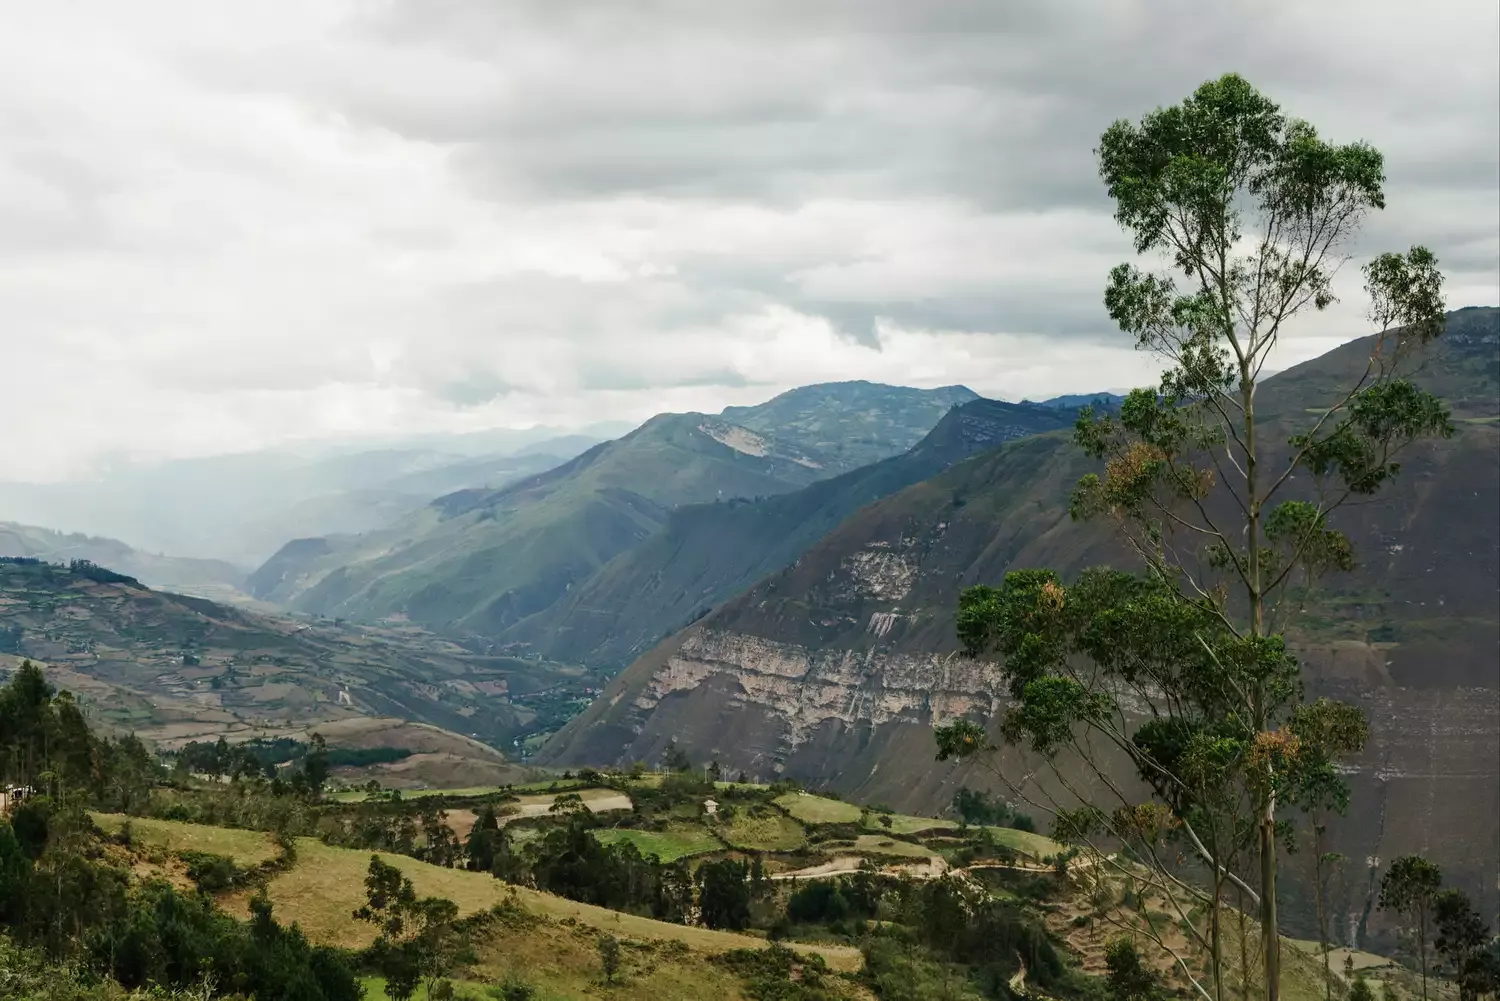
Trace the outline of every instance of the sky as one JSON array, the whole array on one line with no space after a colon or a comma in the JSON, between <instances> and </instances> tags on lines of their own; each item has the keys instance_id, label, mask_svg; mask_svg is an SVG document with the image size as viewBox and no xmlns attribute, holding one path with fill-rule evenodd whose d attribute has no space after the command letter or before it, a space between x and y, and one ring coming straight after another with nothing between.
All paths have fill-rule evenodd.
<instances>
[{"instance_id":1,"label":"sky","mask_svg":"<svg viewBox=\"0 0 1500 1001\"><path fill-rule=\"evenodd\" d=\"M1371 253L1426 243L1445 266L1449 306L1500 303L1500 16L1495 0L1318 0L1013 0L753 0L732 4L682 0L413 0L217 3L200 0L58 0L7 7L0 39L0 371L6 373L0 480L47 480L82 474L109 459L213 454L318 438L622 420L761 401L793 385L854 378L928 387L958 383L1007 400L1152 383L1160 366L1113 328L1101 304L1107 269L1133 255L1111 212L1091 151L1110 122L1179 101L1205 80L1234 70L1334 141L1368 140L1387 154L1387 210L1369 219L1340 278L1341 303L1290 331L1275 361L1283 367L1366 331L1357 264Z\"/></svg>"}]
</instances>

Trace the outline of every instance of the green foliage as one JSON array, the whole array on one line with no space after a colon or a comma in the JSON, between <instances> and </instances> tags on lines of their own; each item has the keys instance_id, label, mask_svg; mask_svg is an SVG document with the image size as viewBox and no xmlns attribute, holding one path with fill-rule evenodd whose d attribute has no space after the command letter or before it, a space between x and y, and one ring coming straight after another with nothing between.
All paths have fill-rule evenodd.
<instances>
[{"instance_id":1,"label":"green foliage","mask_svg":"<svg viewBox=\"0 0 1500 1001\"><path fill-rule=\"evenodd\" d=\"M833 1001L844 996L833 989L833 978L821 957L814 954L803 955L774 942L768 948L732 950L716 958L717 962L731 970L746 983L746 994L755 1001Z\"/></svg>"},{"instance_id":2,"label":"green foliage","mask_svg":"<svg viewBox=\"0 0 1500 1001\"><path fill-rule=\"evenodd\" d=\"M621 966L621 951L619 941L611 935L601 934L597 940L597 948L600 956L601 970L606 984L613 984Z\"/></svg>"},{"instance_id":3,"label":"green foliage","mask_svg":"<svg viewBox=\"0 0 1500 1001\"><path fill-rule=\"evenodd\" d=\"M1379 903L1380 910L1392 911L1406 918L1416 938L1422 977L1422 990L1424 1001L1427 996L1429 920L1434 902L1441 888L1442 877L1440 868L1421 856L1407 855L1395 859L1381 880Z\"/></svg>"},{"instance_id":4,"label":"green foliage","mask_svg":"<svg viewBox=\"0 0 1500 1001\"><path fill-rule=\"evenodd\" d=\"M200 893L210 896L233 888L240 880L242 872L231 858L211 853L195 851L182 851L177 854L185 864L188 877L194 884Z\"/></svg>"},{"instance_id":5,"label":"green foliage","mask_svg":"<svg viewBox=\"0 0 1500 1001\"><path fill-rule=\"evenodd\" d=\"M1360 975L1355 977L1346 995L1347 1001L1375 1001L1375 995L1367 979Z\"/></svg>"},{"instance_id":6,"label":"green foliage","mask_svg":"<svg viewBox=\"0 0 1500 1001\"><path fill-rule=\"evenodd\" d=\"M1111 1001L1164 1001L1167 995L1158 975L1143 963L1134 940L1122 936L1111 941L1106 949L1107 985Z\"/></svg>"},{"instance_id":7,"label":"green foliage","mask_svg":"<svg viewBox=\"0 0 1500 1001\"><path fill-rule=\"evenodd\" d=\"M702 863L695 876L699 891L700 920L707 927L716 929L743 930L750 922L751 887L748 881L749 864L732 858Z\"/></svg>"},{"instance_id":8,"label":"green foliage","mask_svg":"<svg viewBox=\"0 0 1500 1001\"><path fill-rule=\"evenodd\" d=\"M1432 903L1432 914L1437 933L1434 943L1435 951L1442 957L1444 971L1458 984L1461 1001L1471 1001L1485 995L1493 995L1500 991L1500 942L1492 938L1489 928L1464 892L1450 888L1435 894Z\"/></svg>"},{"instance_id":9,"label":"green foliage","mask_svg":"<svg viewBox=\"0 0 1500 1001\"><path fill-rule=\"evenodd\" d=\"M467 931L458 923L458 906L448 899L417 896L411 881L396 868L372 854L365 881L367 902L353 913L355 918L375 925L379 936L367 952L368 959L387 978L386 993L394 1001L407 1001L422 983L426 984L429 997L435 997L435 987L472 954Z\"/></svg>"},{"instance_id":10,"label":"green foliage","mask_svg":"<svg viewBox=\"0 0 1500 1001\"><path fill-rule=\"evenodd\" d=\"M56 797L66 791L87 794L94 802L113 808L126 808L142 800L161 771L155 758L139 739L132 735L116 740L101 740L91 733L78 705L69 692L55 692L36 665L24 660L7 685L0 689L0 786L14 785L32 788L35 793Z\"/></svg>"}]
</instances>

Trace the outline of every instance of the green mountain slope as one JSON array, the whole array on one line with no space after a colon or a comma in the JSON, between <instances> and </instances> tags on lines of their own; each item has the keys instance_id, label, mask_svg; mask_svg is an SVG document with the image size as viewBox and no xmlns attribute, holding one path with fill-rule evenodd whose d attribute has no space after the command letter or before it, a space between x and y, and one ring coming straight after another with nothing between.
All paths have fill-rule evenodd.
<instances>
[{"instance_id":1,"label":"green mountain slope","mask_svg":"<svg viewBox=\"0 0 1500 1001\"><path fill-rule=\"evenodd\" d=\"M118 540L75 533L63 533L44 528L0 521L0 557L34 557L49 562L67 562L78 559L117 569L121 573L140 579L149 585L167 588L242 588L245 574L237 567L225 561L171 557L142 552Z\"/></svg>"},{"instance_id":2,"label":"green mountain slope","mask_svg":"<svg viewBox=\"0 0 1500 1001\"><path fill-rule=\"evenodd\" d=\"M951 409L921 441L906 452L791 492L754 500L742 499L676 509L660 531L616 557L554 604L498 635L497 644L603 670L618 670L658 640L767 575L790 564L855 509L936 474L973 453L1011 439L1070 426L1073 414L1059 410L977 399Z\"/></svg>"},{"instance_id":3,"label":"green mountain slope","mask_svg":"<svg viewBox=\"0 0 1500 1001\"><path fill-rule=\"evenodd\" d=\"M8 558L0 561L0 651L9 661L26 656L68 673L68 686L87 698L104 721L167 741L183 734L276 730L335 720L398 716L502 745L531 730L559 698L577 698L591 682L575 670L477 656L416 629L366 629L262 615L200 599L146 588L127 576L97 567L67 567Z\"/></svg>"},{"instance_id":4,"label":"green mountain slope","mask_svg":"<svg viewBox=\"0 0 1500 1001\"><path fill-rule=\"evenodd\" d=\"M1001 791L979 770L934 762L931 726L964 714L994 720L1006 697L992 671L957 654L953 611L961 588L999 581L1009 568L1046 565L1068 573L1099 563L1132 564L1101 525L1073 523L1065 510L1069 489L1092 464L1060 433L1012 441L854 513L797 561L640 657L544 748L539 760L568 764L655 760L673 738L693 757L757 776L790 775L916 813L941 807L961 783ZM1292 637L1313 691L1358 700L1369 712L1374 736L1351 776L1355 796L1349 816L1336 824L1336 849L1355 858L1421 851L1471 889L1496 885L1500 829L1484 821L1500 812L1500 721L1493 710L1500 687L1500 611L1495 600L1500 565L1500 309L1453 313L1449 333L1418 379L1453 402L1459 431L1453 439L1413 448L1389 491L1339 512L1334 522L1351 536L1361 561L1355 573L1332 579ZM1283 440L1364 349L1353 344L1276 376L1265 385L1265 404L1283 420L1271 438ZM1353 881L1335 906L1357 915L1366 903ZM1035 765L1008 751L1009 766L1026 775Z\"/></svg>"},{"instance_id":5,"label":"green mountain slope","mask_svg":"<svg viewBox=\"0 0 1500 1001\"><path fill-rule=\"evenodd\" d=\"M928 391L850 383L797 389L760 407L731 410L741 424L720 415L680 414L657 416L622 438L595 447L559 467L496 491L466 490L443 497L388 528L361 536L289 543L250 578L255 596L310 613L370 620L398 616L454 633L491 637L546 608L612 558L656 532L676 506L789 492L858 464L909 448L955 403L974 395L961 387Z\"/></svg>"}]
</instances>

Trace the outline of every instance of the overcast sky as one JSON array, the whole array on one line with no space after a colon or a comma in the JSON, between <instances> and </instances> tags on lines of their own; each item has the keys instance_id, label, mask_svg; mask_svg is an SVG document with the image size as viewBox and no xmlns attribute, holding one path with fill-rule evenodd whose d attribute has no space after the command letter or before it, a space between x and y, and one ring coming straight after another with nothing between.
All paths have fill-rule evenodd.
<instances>
[{"instance_id":1,"label":"overcast sky","mask_svg":"<svg viewBox=\"0 0 1500 1001\"><path fill-rule=\"evenodd\" d=\"M113 454L202 455L321 435L577 423L758 401L798 383L857 378L926 386L960 383L1008 399L1149 383L1158 365L1129 351L1100 305L1106 269L1129 256L1089 152L1110 121L1178 101L1205 79L1234 69L1337 142L1365 138L1387 153L1389 208L1366 226L1358 254L1428 243L1445 264L1451 306L1500 302L1500 17L1495 0L1260 0L1241 2L1086 0L834 0L633 2L629 0L415 0L222 3L203 0L6 2L0 41L0 371L5 372L0 479L60 477ZM1301 360L1364 331L1356 268L1347 269L1340 308L1301 325L1278 362Z\"/></svg>"}]
</instances>

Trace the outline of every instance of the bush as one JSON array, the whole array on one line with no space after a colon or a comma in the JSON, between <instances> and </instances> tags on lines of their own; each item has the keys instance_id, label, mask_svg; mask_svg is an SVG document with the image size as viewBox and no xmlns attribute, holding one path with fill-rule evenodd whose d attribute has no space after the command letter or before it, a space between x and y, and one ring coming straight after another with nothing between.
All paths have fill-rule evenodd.
<instances>
[{"instance_id":1,"label":"bush","mask_svg":"<svg viewBox=\"0 0 1500 1001\"><path fill-rule=\"evenodd\" d=\"M187 875L201 894L212 895L232 889L242 882L245 874L230 857L199 851L182 851L177 855L186 865Z\"/></svg>"}]
</instances>

